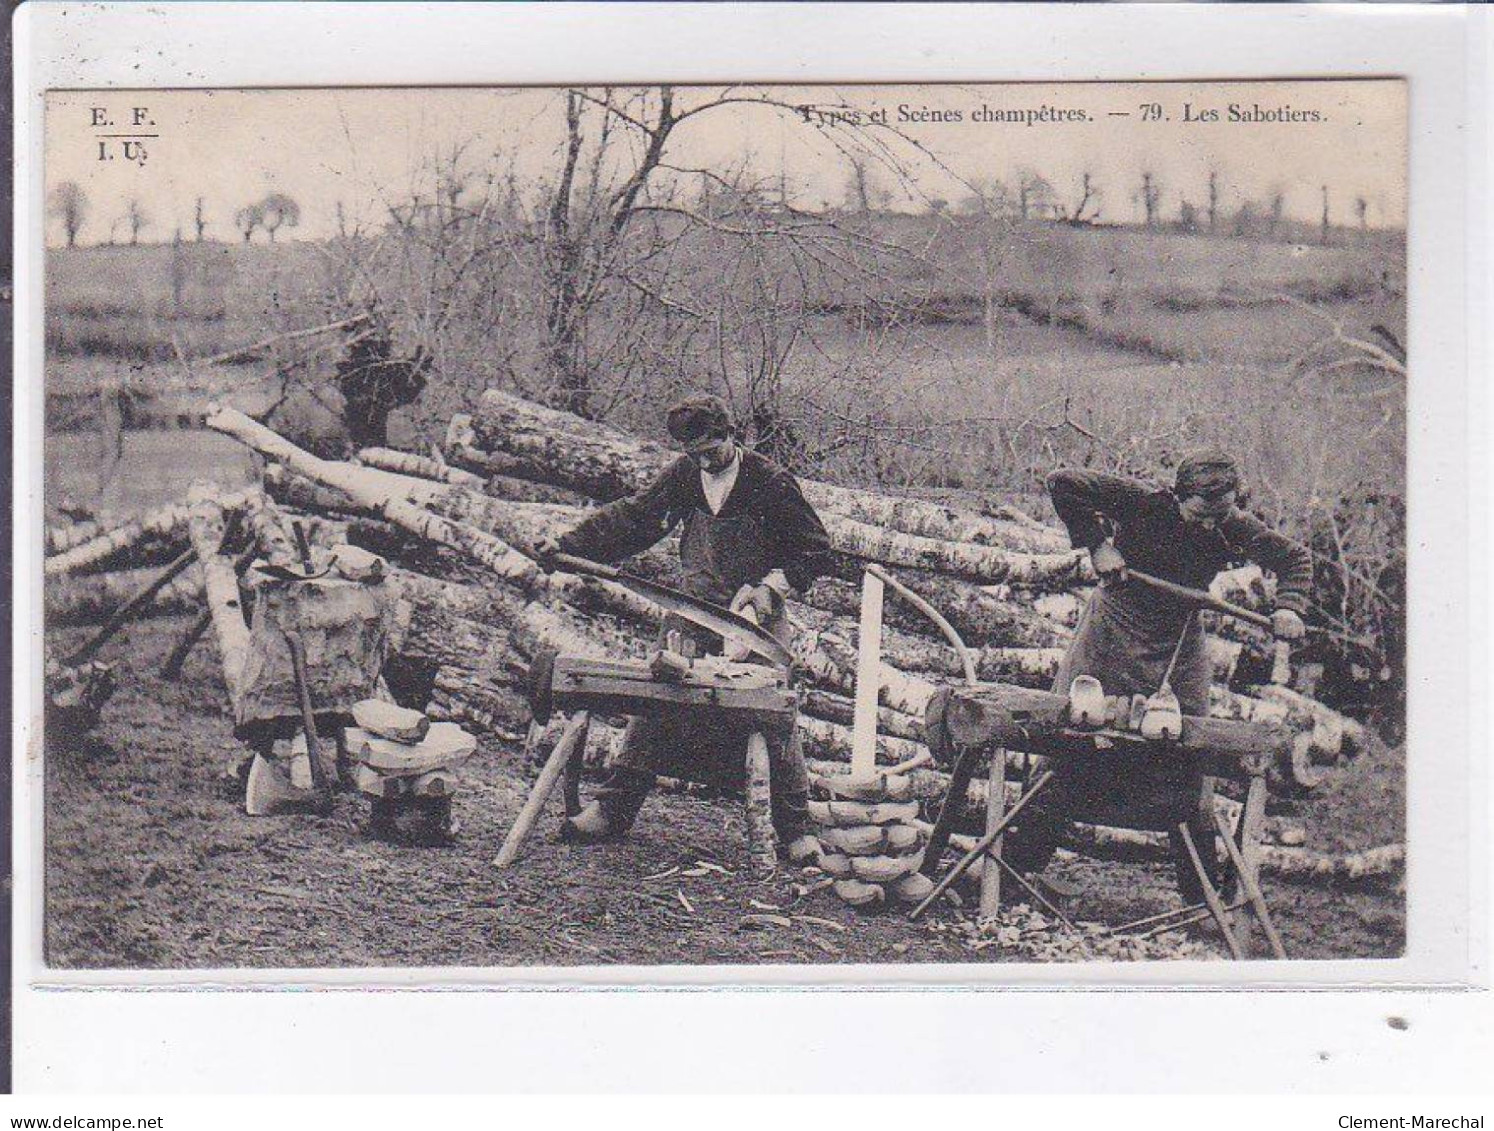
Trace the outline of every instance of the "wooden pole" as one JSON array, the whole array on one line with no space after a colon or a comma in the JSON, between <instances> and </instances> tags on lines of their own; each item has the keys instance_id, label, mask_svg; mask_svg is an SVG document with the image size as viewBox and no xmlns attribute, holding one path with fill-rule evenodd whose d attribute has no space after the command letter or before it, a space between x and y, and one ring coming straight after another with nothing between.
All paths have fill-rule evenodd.
<instances>
[{"instance_id":1,"label":"wooden pole","mask_svg":"<svg viewBox=\"0 0 1494 1131\"><path fill-rule=\"evenodd\" d=\"M766 737L760 732L755 731L748 736L746 751L746 786L745 811L749 854L754 871L759 879L768 878L776 872L775 835L771 819L771 768Z\"/></svg>"},{"instance_id":2,"label":"wooden pole","mask_svg":"<svg viewBox=\"0 0 1494 1131\"><path fill-rule=\"evenodd\" d=\"M868 570L864 574L859 628L851 772L854 777L869 777L875 770L878 698L881 680L881 648L884 587L882 579Z\"/></svg>"},{"instance_id":3,"label":"wooden pole","mask_svg":"<svg viewBox=\"0 0 1494 1131\"><path fill-rule=\"evenodd\" d=\"M1224 938L1231 955L1236 960L1243 960L1245 955L1229 923L1228 912L1214 888L1211 878L1204 866L1186 821L1178 824L1178 834L1182 839L1190 861L1201 886L1203 897Z\"/></svg>"},{"instance_id":4,"label":"wooden pole","mask_svg":"<svg viewBox=\"0 0 1494 1131\"><path fill-rule=\"evenodd\" d=\"M287 633L286 638L289 646L306 741L309 769L313 791L319 804L324 805L330 804L330 789L320 758L319 744L310 687L304 643L298 633Z\"/></svg>"},{"instance_id":5,"label":"wooden pole","mask_svg":"<svg viewBox=\"0 0 1494 1131\"><path fill-rule=\"evenodd\" d=\"M225 681L236 713L241 694L240 680L249 644L249 631L240 601L238 578L233 561L219 554L224 532L223 508L208 490L199 487L193 489L189 527L192 543L202 567L207 606L211 615L220 651Z\"/></svg>"},{"instance_id":6,"label":"wooden pole","mask_svg":"<svg viewBox=\"0 0 1494 1131\"><path fill-rule=\"evenodd\" d=\"M945 848L949 841L955 820L965 805L967 794L979 756L979 748L971 746L960 749L949 780L949 785L925 848L921 872L931 879L939 872ZM1002 792L1005 788L1003 779Z\"/></svg>"},{"instance_id":7,"label":"wooden pole","mask_svg":"<svg viewBox=\"0 0 1494 1131\"><path fill-rule=\"evenodd\" d=\"M917 921L977 859L983 856L999 836L1010 826L1025 807L1048 786L1053 779L1053 772L1044 770L1035 778L1032 785L1006 814L994 829L988 831L938 883L935 888L909 915L910 920Z\"/></svg>"},{"instance_id":8,"label":"wooden pole","mask_svg":"<svg viewBox=\"0 0 1494 1131\"><path fill-rule=\"evenodd\" d=\"M589 721L589 712L579 711L572 714L561 737L545 764L535 785L514 824L507 835L494 862L496 868L505 869L513 864L557 785L574 749L585 742Z\"/></svg>"},{"instance_id":9,"label":"wooden pole","mask_svg":"<svg viewBox=\"0 0 1494 1131\"><path fill-rule=\"evenodd\" d=\"M131 619L176 577L187 569L196 559L196 549L188 549L174 560L151 582L125 601L96 633L63 662L69 666L77 665L89 659Z\"/></svg>"},{"instance_id":10,"label":"wooden pole","mask_svg":"<svg viewBox=\"0 0 1494 1131\"><path fill-rule=\"evenodd\" d=\"M1213 818L1250 907L1260 924L1275 958L1286 961L1287 957L1283 942L1273 922L1253 868L1245 859L1222 815L1215 811Z\"/></svg>"},{"instance_id":11,"label":"wooden pole","mask_svg":"<svg viewBox=\"0 0 1494 1131\"><path fill-rule=\"evenodd\" d=\"M991 751L986 814L986 831L1001 830L1005 815L1005 778L1006 750L997 748ZM984 859L982 867L980 905L980 918L994 918L999 912L1001 895L1001 869L996 863L1002 850L1002 837L997 835Z\"/></svg>"},{"instance_id":12,"label":"wooden pole","mask_svg":"<svg viewBox=\"0 0 1494 1131\"><path fill-rule=\"evenodd\" d=\"M212 611L204 610L174 648L161 670L161 678L168 681L174 681L180 677L186 660L197 643L212 624Z\"/></svg>"}]
</instances>

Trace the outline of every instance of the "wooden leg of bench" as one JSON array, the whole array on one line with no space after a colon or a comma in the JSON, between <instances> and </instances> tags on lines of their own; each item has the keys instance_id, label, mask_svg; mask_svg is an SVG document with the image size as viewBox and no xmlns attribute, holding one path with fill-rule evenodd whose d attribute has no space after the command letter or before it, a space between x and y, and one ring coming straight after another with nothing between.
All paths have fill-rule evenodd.
<instances>
[{"instance_id":1,"label":"wooden leg of bench","mask_svg":"<svg viewBox=\"0 0 1494 1131\"><path fill-rule=\"evenodd\" d=\"M1237 900L1242 894L1251 915L1259 925L1275 958L1285 960L1287 956L1282 940L1271 918L1259 881L1260 848L1263 831L1267 786L1264 777L1252 777L1237 828L1232 836L1225 820L1216 812L1214 816L1216 826L1228 853L1237 890L1233 894Z\"/></svg>"},{"instance_id":2,"label":"wooden leg of bench","mask_svg":"<svg viewBox=\"0 0 1494 1131\"><path fill-rule=\"evenodd\" d=\"M560 781L564 770L575 750L585 746L590 715L584 711L577 711L570 717L560 739L545 764L536 783L494 861L495 866L501 869L512 865L542 813L546 803Z\"/></svg>"},{"instance_id":3,"label":"wooden leg of bench","mask_svg":"<svg viewBox=\"0 0 1494 1131\"><path fill-rule=\"evenodd\" d=\"M1224 818L1216 813L1215 820L1220 835L1223 839L1233 867L1245 896L1246 905L1253 914L1266 937L1274 957L1284 961L1287 957L1284 946L1271 918L1265 899L1258 882L1258 875L1245 859L1240 848L1231 835Z\"/></svg>"},{"instance_id":4,"label":"wooden leg of bench","mask_svg":"<svg viewBox=\"0 0 1494 1131\"><path fill-rule=\"evenodd\" d=\"M1204 898L1210 912L1220 929L1232 957L1236 960L1243 960L1245 955L1230 925L1228 912L1214 887L1212 878L1205 869L1187 822L1178 824L1178 831L1200 884Z\"/></svg>"},{"instance_id":5,"label":"wooden leg of bench","mask_svg":"<svg viewBox=\"0 0 1494 1131\"><path fill-rule=\"evenodd\" d=\"M939 874L943 856L955 819L964 808L969 787L979 756L979 749L975 747L961 747L951 773L950 784L929 837L920 871L930 879ZM1001 797L1004 803L1004 789Z\"/></svg>"},{"instance_id":6,"label":"wooden leg of bench","mask_svg":"<svg viewBox=\"0 0 1494 1131\"><path fill-rule=\"evenodd\" d=\"M565 813L567 818L575 817L582 809L580 786L583 773L586 748L586 736L583 732L582 738L575 743L564 767L562 793Z\"/></svg>"},{"instance_id":7,"label":"wooden leg of bench","mask_svg":"<svg viewBox=\"0 0 1494 1131\"><path fill-rule=\"evenodd\" d=\"M766 737L760 732L753 732L748 738L746 752L746 793L745 810L749 855L755 873L761 878L771 877L776 871L775 835L771 818L771 767Z\"/></svg>"},{"instance_id":8,"label":"wooden leg of bench","mask_svg":"<svg viewBox=\"0 0 1494 1131\"><path fill-rule=\"evenodd\" d=\"M995 863L1002 850L1004 838L998 837L992 844L982 866L979 914L982 919L996 917L1000 911L1002 868ZM991 750L988 778L988 797L986 813L986 833L999 828L1006 812L1005 795L1005 773L1006 751L998 747Z\"/></svg>"}]
</instances>

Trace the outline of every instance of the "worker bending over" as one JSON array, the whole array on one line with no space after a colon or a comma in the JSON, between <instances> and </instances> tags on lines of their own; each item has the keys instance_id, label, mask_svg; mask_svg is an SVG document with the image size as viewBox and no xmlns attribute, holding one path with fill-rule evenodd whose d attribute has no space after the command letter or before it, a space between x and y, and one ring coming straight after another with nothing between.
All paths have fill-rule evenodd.
<instances>
[{"instance_id":1,"label":"worker bending over","mask_svg":"<svg viewBox=\"0 0 1494 1131\"><path fill-rule=\"evenodd\" d=\"M1242 484L1236 463L1222 452L1207 450L1187 456L1178 467L1172 491L1100 472L1064 469L1052 473L1046 486L1075 547L1088 548L1099 583L1085 606L1052 688L1066 696L1073 678L1086 674L1099 680L1106 696L1154 695L1167 679L1185 716L1208 714L1211 668L1197 611L1190 603L1128 577L1127 567L1195 589L1207 589L1219 571L1252 561L1277 575L1276 609L1270 620L1277 639L1300 639L1313 575L1308 551L1237 507ZM1050 787L1034 799L1004 849L1008 861L1023 871L1041 872L1049 862L1070 812L1075 810L1138 809L1178 814L1169 829L1185 818L1208 871L1218 876L1210 792L1192 766L1162 767L1138 780L1133 770L1123 781L1102 762L1060 762ZM1172 846L1182 894L1191 903L1203 897L1180 837L1173 833Z\"/></svg>"},{"instance_id":2,"label":"worker bending over","mask_svg":"<svg viewBox=\"0 0 1494 1131\"><path fill-rule=\"evenodd\" d=\"M781 642L790 643L784 596L807 587L817 576L832 571L835 560L825 528L791 474L736 441L727 408L719 398L707 395L688 398L667 411L667 430L685 452L639 493L598 509L570 531L535 548L541 557L558 552L612 563L652 547L683 523L680 551L684 590L695 597L751 615ZM746 734L704 715L697 717L635 717L629 723L619 755L593 802L563 826L568 839L586 842L620 837L630 828L658 773L738 787L744 776ZM807 772L796 735L769 740L773 823L780 842L794 859L814 851L807 838ZM700 655L722 652L720 636L672 616L664 626L696 641Z\"/></svg>"}]
</instances>

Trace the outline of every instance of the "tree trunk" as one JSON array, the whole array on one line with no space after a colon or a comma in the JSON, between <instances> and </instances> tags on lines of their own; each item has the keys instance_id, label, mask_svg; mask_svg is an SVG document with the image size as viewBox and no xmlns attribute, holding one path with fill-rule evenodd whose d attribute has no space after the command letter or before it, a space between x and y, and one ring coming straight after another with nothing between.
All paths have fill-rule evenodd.
<instances>
[{"instance_id":1,"label":"tree trunk","mask_svg":"<svg viewBox=\"0 0 1494 1131\"><path fill-rule=\"evenodd\" d=\"M636 439L608 426L540 406L496 389L485 392L471 421L475 440L482 449L511 456L526 475L577 490L606 502L636 492L678 456L661 445ZM1027 524L1000 520L922 500L899 498L807 480L799 481L808 500L824 516L829 513L935 540L976 543L1032 553L1061 553L1068 540L1058 529L1037 531Z\"/></svg>"},{"instance_id":2,"label":"tree trunk","mask_svg":"<svg viewBox=\"0 0 1494 1131\"><path fill-rule=\"evenodd\" d=\"M442 464L428 457L382 447L362 448L357 455L357 461L361 464L416 478L483 491L486 482L482 477L460 469Z\"/></svg>"},{"instance_id":3,"label":"tree trunk","mask_svg":"<svg viewBox=\"0 0 1494 1131\"><path fill-rule=\"evenodd\" d=\"M215 497L211 489L198 485L190 493L188 526L191 540L201 566L208 608L212 617L226 685L236 714L242 695L241 678L249 644L249 631L241 603L237 574L232 559L218 553L223 538L225 509L222 500Z\"/></svg>"}]
</instances>

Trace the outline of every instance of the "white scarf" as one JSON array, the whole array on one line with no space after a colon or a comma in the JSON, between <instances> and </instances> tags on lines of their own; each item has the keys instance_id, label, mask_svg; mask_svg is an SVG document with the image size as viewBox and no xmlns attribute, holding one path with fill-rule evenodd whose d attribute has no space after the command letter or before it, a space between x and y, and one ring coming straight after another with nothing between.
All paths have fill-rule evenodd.
<instances>
[{"instance_id":1,"label":"white scarf","mask_svg":"<svg viewBox=\"0 0 1494 1131\"><path fill-rule=\"evenodd\" d=\"M701 482L705 500L713 515L719 514L736 483L741 464L741 449L737 447L732 460L724 469L714 473L701 470Z\"/></svg>"}]
</instances>

